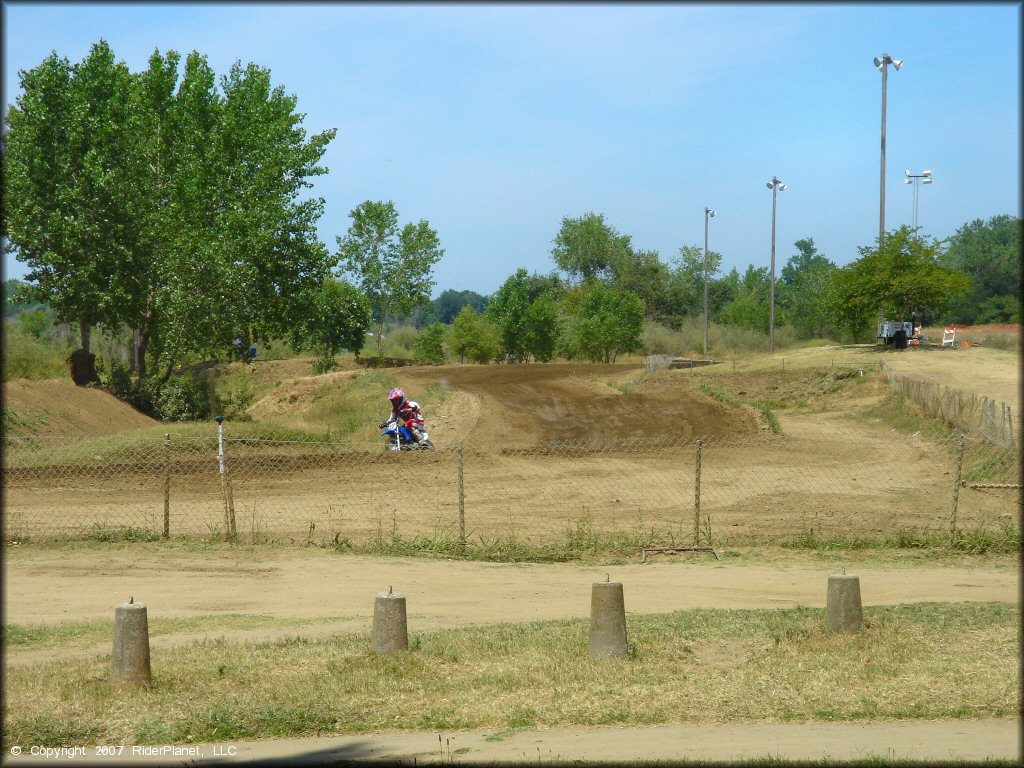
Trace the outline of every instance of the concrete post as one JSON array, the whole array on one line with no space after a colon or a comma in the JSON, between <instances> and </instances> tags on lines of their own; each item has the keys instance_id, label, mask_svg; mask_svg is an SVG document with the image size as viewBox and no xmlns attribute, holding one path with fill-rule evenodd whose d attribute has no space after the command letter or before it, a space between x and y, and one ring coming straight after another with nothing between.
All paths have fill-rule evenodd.
<instances>
[{"instance_id":1,"label":"concrete post","mask_svg":"<svg viewBox=\"0 0 1024 768\"><path fill-rule=\"evenodd\" d=\"M844 574L830 574L828 581L826 614L825 618L826 630L830 632L857 632L863 628L863 617L860 588L859 576Z\"/></svg>"},{"instance_id":2,"label":"concrete post","mask_svg":"<svg viewBox=\"0 0 1024 768\"><path fill-rule=\"evenodd\" d=\"M110 681L113 688L123 689L127 688L148 687L151 683L151 673L147 610L144 604L136 604L131 597L129 602L116 607Z\"/></svg>"},{"instance_id":3,"label":"concrete post","mask_svg":"<svg viewBox=\"0 0 1024 768\"><path fill-rule=\"evenodd\" d=\"M606 581L592 584L591 618L590 622L589 651L591 656L627 656L627 642L623 590L623 585L619 582Z\"/></svg>"},{"instance_id":4,"label":"concrete post","mask_svg":"<svg viewBox=\"0 0 1024 768\"><path fill-rule=\"evenodd\" d=\"M406 612L406 600L404 595L393 593L390 586L388 592L378 594L376 598L373 623L371 645L372 650L379 654L389 654L408 649L407 617Z\"/></svg>"}]
</instances>

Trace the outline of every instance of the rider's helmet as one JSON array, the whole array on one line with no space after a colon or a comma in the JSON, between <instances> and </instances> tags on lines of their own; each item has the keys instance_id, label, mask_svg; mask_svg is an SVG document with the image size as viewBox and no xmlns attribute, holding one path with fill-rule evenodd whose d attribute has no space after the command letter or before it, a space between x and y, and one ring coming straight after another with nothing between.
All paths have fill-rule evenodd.
<instances>
[{"instance_id":1,"label":"rider's helmet","mask_svg":"<svg viewBox=\"0 0 1024 768\"><path fill-rule=\"evenodd\" d=\"M396 387L391 390L388 396L389 401L390 401L395 409L400 408L406 400L403 388Z\"/></svg>"}]
</instances>

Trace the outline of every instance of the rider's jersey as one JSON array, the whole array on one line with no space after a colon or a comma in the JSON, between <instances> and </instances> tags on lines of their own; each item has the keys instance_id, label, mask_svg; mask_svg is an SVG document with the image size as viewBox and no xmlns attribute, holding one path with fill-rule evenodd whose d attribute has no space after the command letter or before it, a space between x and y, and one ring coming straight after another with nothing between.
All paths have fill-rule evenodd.
<instances>
[{"instance_id":1,"label":"rider's jersey","mask_svg":"<svg viewBox=\"0 0 1024 768\"><path fill-rule=\"evenodd\" d=\"M414 425L418 428L422 428L424 424L424 420L419 406L417 402L411 400L407 400L398 408L392 408L392 418L399 418L404 422L412 420Z\"/></svg>"}]
</instances>

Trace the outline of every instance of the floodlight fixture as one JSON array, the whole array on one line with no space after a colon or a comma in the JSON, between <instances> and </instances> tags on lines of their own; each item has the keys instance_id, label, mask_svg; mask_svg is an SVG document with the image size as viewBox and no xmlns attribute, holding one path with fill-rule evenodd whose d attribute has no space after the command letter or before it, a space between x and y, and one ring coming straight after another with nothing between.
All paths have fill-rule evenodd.
<instances>
[{"instance_id":1,"label":"floodlight fixture","mask_svg":"<svg viewBox=\"0 0 1024 768\"><path fill-rule=\"evenodd\" d=\"M918 231L919 193L919 184L933 184L933 171L929 169L923 171L919 174L913 174L906 170L905 183L914 185L913 212L913 229L915 236Z\"/></svg>"}]
</instances>

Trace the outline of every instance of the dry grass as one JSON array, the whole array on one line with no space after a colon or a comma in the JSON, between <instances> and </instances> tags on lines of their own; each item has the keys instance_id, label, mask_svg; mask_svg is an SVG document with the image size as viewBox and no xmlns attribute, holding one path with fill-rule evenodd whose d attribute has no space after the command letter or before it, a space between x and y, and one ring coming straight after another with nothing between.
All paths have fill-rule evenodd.
<instances>
[{"instance_id":1,"label":"dry grass","mask_svg":"<svg viewBox=\"0 0 1024 768\"><path fill-rule=\"evenodd\" d=\"M698 610L627 618L631 654L627 659L591 659L587 652L587 622L571 621L496 626L413 634L410 652L388 657L372 655L366 635L344 635L314 640L298 636L279 641L247 644L218 640L163 651L154 660L154 685L150 690L116 695L108 689L109 656L12 669L7 673L4 744L60 746L92 742L148 744L384 731L612 724L636 725L677 722L784 721L1007 717L1019 714L1019 607L1009 604L962 604L924 604L866 608L867 629L855 635L825 634L821 609L749 610Z\"/></svg>"}]
</instances>

